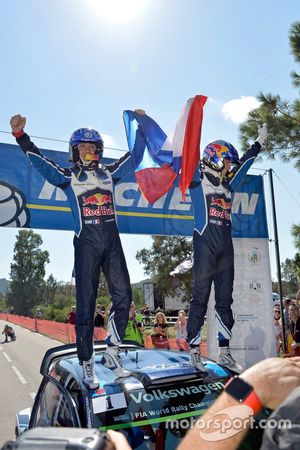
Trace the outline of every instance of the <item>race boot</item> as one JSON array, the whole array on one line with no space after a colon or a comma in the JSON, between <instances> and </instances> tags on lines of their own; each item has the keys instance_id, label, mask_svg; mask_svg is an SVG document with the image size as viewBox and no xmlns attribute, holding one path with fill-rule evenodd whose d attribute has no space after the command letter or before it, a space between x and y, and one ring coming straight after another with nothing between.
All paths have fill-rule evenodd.
<instances>
[{"instance_id":1,"label":"race boot","mask_svg":"<svg viewBox=\"0 0 300 450\"><path fill-rule=\"evenodd\" d=\"M98 388L99 386L99 382L96 376L94 368L94 362L93 358L87 361L82 361L83 373L83 382L86 386L89 389L94 390Z\"/></svg>"},{"instance_id":2,"label":"race boot","mask_svg":"<svg viewBox=\"0 0 300 450\"><path fill-rule=\"evenodd\" d=\"M230 352L230 348L228 347L219 347L219 353L217 359L217 363L235 372L240 373L243 371L243 367L239 365L232 356Z\"/></svg>"},{"instance_id":3,"label":"race boot","mask_svg":"<svg viewBox=\"0 0 300 450\"><path fill-rule=\"evenodd\" d=\"M105 351L103 356L102 363L105 367L110 369L114 372L117 377L127 377L131 375L131 372L123 368L121 362L119 352L119 348L118 346L114 346L108 345Z\"/></svg>"},{"instance_id":4,"label":"race boot","mask_svg":"<svg viewBox=\"0 0 300 450\"><path fill-rule=\"evenodd\" d=\"M207 375L208 373L201 359L201 356L199 346L195 347L191 347L189 354L189 360L190 366L195 368L204 375Z\"/></svg>"}]
</instances>

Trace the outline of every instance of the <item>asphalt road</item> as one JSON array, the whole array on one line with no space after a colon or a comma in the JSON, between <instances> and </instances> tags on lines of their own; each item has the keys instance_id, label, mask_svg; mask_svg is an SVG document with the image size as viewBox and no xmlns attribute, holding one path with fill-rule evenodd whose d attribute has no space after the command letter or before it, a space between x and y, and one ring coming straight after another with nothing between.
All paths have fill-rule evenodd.
<instances>
[{"instance_id":1,"label":"asphalt road","mask_svg":"<svg viewBox=\"0 0 300 450\"><path fill-rule=\"evenodd\" d=\"M15 416L16 412L25 408L32 406L34 397L38 389L42 379L39 371L42 358L48 349L56 346L61 345L59 342L23 328L15 324L11 324L15 330L17 338L14 342L3 343L4 339L4 335L0 335L0 371L1 375L0 380L0 449L6 441L15 439ZM0 330L3 331L6 322L0 320Z\"/></svg>"}]
</instances>

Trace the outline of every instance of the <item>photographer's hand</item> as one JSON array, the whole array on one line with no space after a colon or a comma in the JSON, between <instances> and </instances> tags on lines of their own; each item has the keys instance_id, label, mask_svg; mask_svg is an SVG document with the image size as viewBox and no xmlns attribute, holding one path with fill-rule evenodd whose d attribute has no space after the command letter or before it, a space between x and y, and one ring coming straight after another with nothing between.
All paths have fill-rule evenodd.
<instances>
[{"instance_id":1,"label":"photographer's hand","mask_svg":"<svg viewBox=\"0 0 300 450\"><path fill-rule=\"evenodd\" d=\"M107 433L109 437L114 445L116 450L132 450L132 449L129 445L125 437L122 433L111 430L108 430Z\"/></svg>"}]
</instances>

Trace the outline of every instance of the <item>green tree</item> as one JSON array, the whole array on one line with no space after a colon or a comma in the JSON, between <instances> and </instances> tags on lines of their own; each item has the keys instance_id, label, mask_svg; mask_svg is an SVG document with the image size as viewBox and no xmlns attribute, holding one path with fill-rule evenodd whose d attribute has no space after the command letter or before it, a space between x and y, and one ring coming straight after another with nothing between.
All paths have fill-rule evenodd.
<instances>
[{"instance_id":1,"label":"green tree","mask_svg":"<svg viewBox=\"0 0 300 450\"><path fill-rule=\"evenodd\" d=\"M300 225L293 224L291 232L293 237L294 237L294 240L296 248L300 250Z\"/></svg>"},{"instance_id":2,"label":"green tree","mask_svg":"<svg viewBox=\"0 0 300 450\"><path fill-rule=\"evenodd\" d=\"M185 288L185 295L183 300L190 298L192 277L190 272L187 273L180 276L181 283L181 287L174 283L174 279L170 276L170 272L192 252L192 240L189 238L170 236L172 237L154 236L152 246L150 249L143 249L137 252L136 257L139 262L144 266L145 273L149 276L159 289L163 295L177 295L182 286Z\"/></svg>"},{"instance_id":3,"label":"green tree","mask_svg":"<svg viewBox=\"0 0 300 450\"><path fill-rule=\"evenodd\" d=\"M0 293L0 311L4 311L7 310L7 306L5 297L4 295Z\"/></svg>"},{"instance_id":4,"label":"green tree","mask_svg":"<svg viewBox=\"0 0 300 450\"><path fill-rule=\"evenodd\" d=\"M48 305L54 304L55 296L57 290L58 284L57 280L56 280L52 274L50 274L45 284L44 294L43 298L45 303Z\"/></svg>"},{"instance_id":5,"label":"green tree","mask_svg":"<svg viewBox=\"0 0 300 450\"><path fill-rule=\"evenodd\" d=\"M240 126L242 144L244 149L248 148L248 140L254 140L257 136L257 128L258 124L267 123L268 129L268 138L264 147L263 152L267 157L272 158L278 156L284 161L295 161L295 167L300 171L300 97L298 92L294 100L290 101L283 99L278 95L259 93L258 100L262 103L259 107L249 113L249 119ZM292 24L289 34L289 40L291 51L296 63L300 63L300 22L298 21ZM300 251L300 224L293 224L291 232L295 239L296 248ZM292 83L295 88L300 88L300 74L294 71L291 74ZM300 281L300 269L295 262L296 266L294 270ZM297 254L294 260L297 261Z\"/></svg>"},{"instance_id":6,"label":"green tree","mask_svg":"<svg viewBox=\"0 0 300 450\"><path fill-rule=\"evenodd\" d=\"M297 277L298 283L298 288L300 285L300 254L298 251L295 256L293 262L294 271L295 271Z\"/></svg>"},{"instance_id":7,"label":"green tree","mask_svg":"<svg viewBox=\"0 0 300 450\"><path fill-rule=\"evenodd\" d=\"M267 123L268 129L268 139L264 147L263 153L272 159L278 156L285 161L294 160L296 169L300 170L300 100L299 93L294 100L290 101L284 100L278 95L259 93L258 100L262 103L259 107L249 113L249 119L240 126L242 144L244 149L248 148L248 140L254 140L257 136L257 128L258 124ZM291 27L289 36L291 51L297 63L300 63L300 22L295 22ZM293 71L291 75L293 84L296 88L300 88L300 75Z\"/></svg>"},{"instance_id":8,"label":"green tree","mask_svg":"<svg viewBox=\"0 0 300 450\"><path fill-rule=\"evenodd\" d=\"M137 310L140 310L144 304L144 294L142 289L136 287L132 287L132 298L135 304Z\"/></svg>"},{"instance_id":9,"label":"green tree","mask_svg":"<svg viewBox=\"0 0 300 450\"><path fill-rule=\"evenodd\" d=\"M296 269L294 260L287 258L286 258L285 262L281 263L281 267L282 279L287 282L288 294L292 294L297 292L298 286Z\"/></svg>"},{"instance_id":10,"label":"green tree","mask_svg":"<svg viewBox=\"0 0 300 450\"><path fill-rule=\"evenodd\" d=\"M13 262L10 267L11 268L10 275L11 279L10 292L8 295L9 300L9 304L13 305L16 314L26 315L32 313L36 305L40 303L44 287L45 264L49 262L49 255L48 251L44 251L40 248L43 242L41 236L35 233L31 230L20 230L14 248L14 253Z\"/></svg>"}]
</instances>

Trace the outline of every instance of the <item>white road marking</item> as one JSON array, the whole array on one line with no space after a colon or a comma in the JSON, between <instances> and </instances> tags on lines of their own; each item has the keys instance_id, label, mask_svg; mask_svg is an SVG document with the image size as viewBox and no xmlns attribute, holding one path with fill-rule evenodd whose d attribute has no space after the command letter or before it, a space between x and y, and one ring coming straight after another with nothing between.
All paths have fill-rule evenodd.
<instances>
[{"instance_id":1,"label":"white road marking","mask_svg":"<svg viewBox=\"0 0 300 450\"><path fill-rule=\"evenodd\" d=\"M18 378L22 385L23 384L27 384L27 382L21 373L15 366L11 366Z\"/></svg>"},{"instance_id":2,"label":"white road marking","mask_svg":"<svg viewBox=\"0 0 300 450\"><path fill-rule=\"evenodd\" d=\"M32 392L29 394L32 399L34 400L36 396L36 393L34 392Z\"/></svg>"},{"instance_id":3,"label":"white road marking","mask_svg":"<svg viewBox=\"0 0 300 450\"><path fill-rule=\"evenodd\" d=\"M5 357L8 362L12 362L11 358L8 356L6 352L3 352L4 357Z\"/></svg>"}]
</instances>

